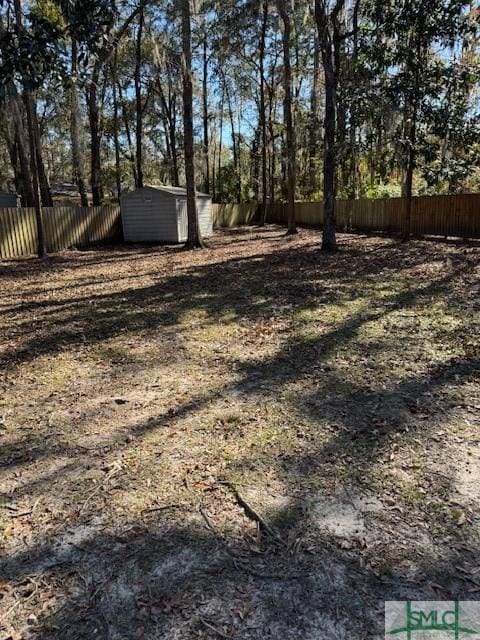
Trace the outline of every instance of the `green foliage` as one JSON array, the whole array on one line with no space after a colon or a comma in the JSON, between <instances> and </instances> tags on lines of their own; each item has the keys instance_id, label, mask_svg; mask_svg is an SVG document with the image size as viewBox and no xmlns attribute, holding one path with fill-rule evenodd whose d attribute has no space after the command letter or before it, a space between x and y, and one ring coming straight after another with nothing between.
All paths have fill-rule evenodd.
<instances>
[{"instance_id":1,"label":"green foliage","mask_svg":"<svg viewBox=\"0 0 480 640\"><path fill-rule=\"evenodd\" d=\"M360 0L359 31L354 38L352 20L354 1L349 0L337 26L344 35L337 43L338 82L337 191L339 197L398 197L409 149L415 150L414 192L418 193L448 193L479 188L480 140L478 19L465 0ZM69 93L73 78L78 90L81 126L87 129L82 145L92 140L92 125L86 97L93 86L96 91L102 179L106 192L116 193L118 175L123 189L134 185L137 115L134 86L137 22L135 17L116 40L123 25L140 0L33 0L23 3L23 30L15 27L13 0L0 0L0 97L24 88L36 90L43 146L49 159L48 173L57 181L70 181L76 172L69 161L71 119ZM204 121L208 124L210 189L221 203L262 196L262 103L265 107L268 199L284 197L286 144L284 108L282 32L275 3L270 2L265 15L263 0L207 0L194 4L197 14L193 17L195 144L198 188L205 188ZM141 57L141 75L144 175L149 182L184 182L180 39L179 21L174 0L146 4ZM297 200L322 199L324 86L321 71L314 86L316 32L310 4L304 0L291 5L294 114L296 129ZM7 113L0 131L4 164L8 163L11 114ZM264 80L265 94L260 100L260 40L265 32ZM206 117L203 111L203 55L207 57ZM417 124L414 144L405 124L413 116ZM74 78L72 72L72 42L78 53Z\"/></svg>"},{"instance_id":2,"label":"green foliage","mask_svg":"<svg viewBox=\"0 0 480 640\"><path fill-rule=\"evenodd\" d=\"M105 43L109 32L112 28L118 14L115 2L114 0L60 0L67 22L67 26L70 37L74 38L77 42L85 47L83 55L85 61L87 58L87 52L97 54Z\"/></svg>"},{"instance_id":3,"label":"green foliage","mask_svg":"<svg viewBox=\"0 0 480 640\"><path fill-rule=\"evenodd\" d=\"M216 183L216 198L219 203L228 203L232 201L231 194L236 192L238 178L233 164L231 162L221 167L220 171L217 176Z\"/></svg>"},{"instance_id":4,"label":"green foliage","mask_svg":"<svg viewBox=\"0 0 480 640\"><path fill-rule=\"evenodd\" d=\"M414 0L407 2L386 3L379 0L367 0L364 9L364 23L360 36L361 41L359 61L360 75L368 91L357 91L360 107L356 111L363 121L372 121L372 142L365 138L367 148L372 148L379 129L382 133L381 154L389 149L384 142L386 136L391 135L393 144L390 150L390 158L380 159L380 167L390 163L404 166L410 148L414 144L416 169L427 191L456 191L460 183L468 177L478 163L479 115L474 106L475 88L478 82L478 56L475 51L478 26L475 16L468 11L470 3L460 0ZM379 187L372 187L368 190L373 193L383 190L384 175L379 175ZM407 125L413 122L414 134Z\"/></svg>"},{"instance_id":5,"label":"green foliage","mask_svg":"<svg viewBox=\"0 0 480 640\"><path fill-rule=\"evenodd\" d=\"M8 26L2 25L0 41L0 82L3 86L13 81L19 81L26 90L33 90L39 87L51 73L60 74L62 67L62 48L63 32L62 25L58 18L58 14L52 11L52 5L44 4L48 11L44 13L40 4L33 4L27 12L22 25L16 24L14 20L9 21Z\"/></svg>"},{"instance_id":6,"label":"green foliage","mask_svg":"<svg viewBox=\"0 0 480 640\"><path fill-rule=\"evenodd\" d=\"M372 185L367 188L363 196L370 199L385 198L394 198L401 197L401 186L398 184L389 184L377 183L379 184Z\"/></svg>"}]
</instances>

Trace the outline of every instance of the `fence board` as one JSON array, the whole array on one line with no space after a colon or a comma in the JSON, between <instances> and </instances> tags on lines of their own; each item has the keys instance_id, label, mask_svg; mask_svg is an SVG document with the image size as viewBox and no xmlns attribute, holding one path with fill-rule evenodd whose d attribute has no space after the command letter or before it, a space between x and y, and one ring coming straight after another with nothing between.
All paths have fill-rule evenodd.
<instances>
[{"instance_id":1,"label":"fence board","mask_svg":"<svg viewBox=\"0 0 480 640\"><path fill-rule=\"evenodd\" d=\"M19 252L16 235L17 235L16 230L16 226L14 217L13 216L10 208L6 210L7 223L9 230L9 241L10 249L14 254L18 255Z\"/></svg>"},{"instance_id":2,"label":"fence board","mask_svg":"<svg viewBox=\"0 0 480 640\"><path fill-rule=\"evenodd\" d=\"M10 209L6 209L5 212L5 220L4 218L6 232L7 242L7 256L9 252L11 255L16 255L15 245L14 238L14 230L12 226L11 218L10 213Z\"/></svg>"},{"instance_id":3,"label":"fence board","mask_svg":"<svg viewBox=\"0 0 480 640\"><path fill-rule=\"evenodd\" d=\"M18 229L17 233L20 251L22 255L26 253L28 249L25 232L25 217L22 213L21 209L18 216Z\"/></svg>"},{"instance_id":4,"label":"fence board","mask_svg":"<svg viewBox=\"0 0 480 640\"><path fill-rule=\"evenodd\" d=\"M2 242L0 244L0 258L5 258L8 256L6 248L6 226L4 222L4 215L0 215L0 237L2 238Z\"/></svg>"},{"instance_id":5,"label":"fence board","mask_svg":"<svg viewBox=\"0 0 480 640\"><path fill-rule=\"evenodd\" d=\"M90 244L121 240L120 207L76 207L60 206L42 209L46 245L49 252L61 251L73 246L82 247ZM7 259L28 256L34 254L37 248L37 232L34 208L0 208L0 259Z\"/></svg>"},{"instance_id":6,"label":"fence board","mask_svg":"<svg viewBox=\"0 0 480 640\"><path fill-rule=\"evenodd\" d=\"M258 222L259 208L258 203L254 202L253 203L231 204L213 204L213 223L215 227L232 227L250 225L254 224Z\"/></svg>"}]
</instances>

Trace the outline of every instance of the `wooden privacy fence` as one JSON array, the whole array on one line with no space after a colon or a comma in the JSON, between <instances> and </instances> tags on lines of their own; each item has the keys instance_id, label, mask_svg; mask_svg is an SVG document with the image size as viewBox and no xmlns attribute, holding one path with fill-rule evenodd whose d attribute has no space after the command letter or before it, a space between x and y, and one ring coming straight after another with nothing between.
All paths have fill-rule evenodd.
<instances>
[{"instance_id":1,"label":"wooden privacy fence","mask_svg":"<svg viewBox=\"0 0 480 640\"><path fill-rule=\"evenodd\" d=\"M414 197L412 204L411 233L416 236L431 235L471 238L480 238L480 194L462 194L458 195L432 196ZM400 198L371 200L337 200L337 227L342 230L381 232L402 232L406 200ZM306 203L296 203L296 220L299 225L310 226L323 226L323 203ZM287 222L287 204L277 203L268 206L267 221L283 224Z\"/></svg>"},{"instance_id":2,"label":"wooden privacy fence","mask_svg":"<svg viewBox=\"0 0 480 640\"><path fill-rule=\"evenodd\" d=\"M213 221L214 227L221 227L228 228L232 227L256 224L258 221L258 213L259 207L257 202L251 202L253 203L231 204L213 204Z\"/></svg>"},{"instance_id":3,"label":"wooden privacy fence","mask_svg":"<svg viewBox=\"0 0 480 640\"><path fill-rule=\"evenodd\" d=\"M413 236L432 235L474 238L480 238L480 193L442 196L426 196L413 198L411 229ZM337 200L337 225L340 230L390 232L395 233L402 232L405 208L405 200L401 198L390 198L386 199ZM259 218L259 205L255 203L244 204L214 205L214 224L218 227L232 227L257 223ZM301 226L323 226L323 202L298 202L296 206L296 221ZM287 223L287 205L283 203L268 204L267 222L283 224Z\"/></svg>"},{"instance_id":4,"label":"wooden privacy fence","mask_svg":"<svg viewBox=\"0 0 480 640\"><path fill-rule=\"evenodd\" d=\"M42 209L42 216L46 242L47 252L61 251L73 246L80 247L106 242L122 240L120 208L111 206L95 207L81 207L59 206ZM0 209L0 259L28 256L37 253L37 232L35 218L35 210L31 208L12 208L8 209Z\"/></svg>"},{"instance_id":5,"label":"wooden privacy fence","mask_svg":"<svg viewBox=\"0 0 480 640\"><path fill-rule=\"evenodd\" d=\"M95 244L122 240L120 208L111 206L97 207L79 207L59 206L41 209L48 252L60 251L73 246L82 247ZM414 236L432 235L468 238L480 238L480 194L463 194L459 195L417 197L413 199L411 232ZM337 223L340 230L401 233L406 202L401 197L389 199L337 201ZM34 208L0 208L0 259L21 257L35 254L37 249L37 237ZM214 225L218 227L231 227L256 224L260 213L258 202L241 204L213 205ZM301 226L323 226L323 203L315 202L296 203L296 221ZM267 221L282 224L287 222L287 208L285 204L277 203L268 206Z\"/></svg>"}]
</instances>

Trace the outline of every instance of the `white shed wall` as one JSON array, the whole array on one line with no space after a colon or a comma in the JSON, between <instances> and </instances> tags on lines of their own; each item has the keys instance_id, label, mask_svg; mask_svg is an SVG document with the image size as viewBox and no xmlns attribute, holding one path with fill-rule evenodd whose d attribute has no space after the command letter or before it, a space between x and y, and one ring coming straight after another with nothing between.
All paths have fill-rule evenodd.
<instances>
[{"instance_id":1,"label":"white shed wall","mask_svg":"<svg viewBox=\"0 0 480 640\"><path fill-rule=\"evenodd\" d=\"M122 214L122 220L125 242L170 242L175 243L179 241L178 237L177 216L175 198L161 192L150 190L138 190L122 198L121 208Z\"/></svg>"},{"instance_id":2,"label":"white shed wall","mask_svg":"<svg viewBox=\"0 0 480 640\"><path fill-rule=\"evenodd\" d=\"M177 195L173 195L154 189L140 189L123 196L121 200L121 208L124 237L126 242L156 242L177 243L186 242L188 230L186 199ZM213 231L213 215L211 198L197 196L197 208L201 233L204 238L209 237Z\"/></svg>"},{"instance_id":3,"label":"white shed wall","mask_svg":"<svg viewBox=\"0 0 480 640\"><path fill-rule=\"evenodd\" d=\"M177 199L176 201L178 221L178 234L179 242L186 242L188 235L188 222L187 203L186 199Z\"/></svg>"},{"instance_id":4,"label":"white shed wall","mask_svg":"<svg viewBox=\"0 0 480 640\"><path fill-rule=\"evenodd\" d=\"M211 199L203 197L197 197L197 213L199 221L200 231L203 238L207 238L211 236L213 232L213 218L212 203ZM186 242L188 235L188 220L186 199L177 199L178 225L178 232L179 242Z\"/></svg>"},{"instance_id":5,"label":"white shed wall","mask_svg":"<svg viewBox=\"0 0 480 640\"><path fill-rule=\"evenodd\" d=\"M199 197L197 200L197 207L199 222L200 229L202 237L206 238L212 235L213 231L213 217L212 202L211 198L203 198Z\"/></svg>"}]
</instances>

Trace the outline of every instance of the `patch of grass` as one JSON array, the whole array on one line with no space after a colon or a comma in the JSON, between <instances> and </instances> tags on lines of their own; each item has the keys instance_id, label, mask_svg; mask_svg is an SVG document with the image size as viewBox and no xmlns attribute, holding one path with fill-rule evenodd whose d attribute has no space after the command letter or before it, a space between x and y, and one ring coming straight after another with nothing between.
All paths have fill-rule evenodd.
<instances>
[{"instance_id":1,"label":"patch of grass","mask_svg":"<svg viewBox=\"0 0 480 640\"><path fill-rule=\"evenodd\" d=\"M72 384L74 380L83 375L83 371L79 371L78 362L74 354L60 354L55 357L44 356L35 359L31 366L31 372L36 378L40 386L47 389L51 392L56 392L61 390Z\"/></svg>"}]
</instances>

